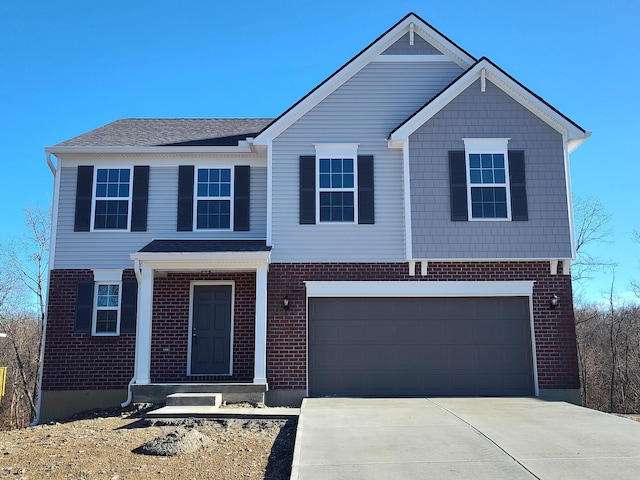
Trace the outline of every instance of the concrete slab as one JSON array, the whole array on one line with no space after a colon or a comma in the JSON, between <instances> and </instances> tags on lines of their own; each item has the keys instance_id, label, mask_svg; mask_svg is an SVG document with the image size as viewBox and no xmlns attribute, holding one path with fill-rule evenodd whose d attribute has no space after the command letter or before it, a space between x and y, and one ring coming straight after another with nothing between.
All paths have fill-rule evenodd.
<instances>
[{"instance_id":1,"label":"concrete slab","mask_svg":"<svg viewBox=\"0 0 640 480\"><path fill-rule=\"evenodd\" d=\"M558 479L634 478L640 468L640 423L561 402L550 402L532 398L338 399L304 399L298 426L291 478L295 480L379 478L499 479Z\"/></svg>"}]
</instances>

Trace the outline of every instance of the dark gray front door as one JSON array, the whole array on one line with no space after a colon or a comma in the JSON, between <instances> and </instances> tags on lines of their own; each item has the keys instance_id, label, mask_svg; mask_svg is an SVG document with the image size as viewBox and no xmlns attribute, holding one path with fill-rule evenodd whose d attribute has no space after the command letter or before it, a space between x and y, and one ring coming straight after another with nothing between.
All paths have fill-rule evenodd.
<instances>
[{"instance_id":1,"label":"dark gray front door","mask_svg":"<svg viewBox=\"0 0 640 480\"><path fill-rule=\"evenodd\" d=\"M231 373L231 319L232 287L228 285L195 285L193 292L191 374L227 375Z\"/></svg>"},{"instance_id":2,"label":"dark gray front door","mask_svg":"<svg viewBox=\"0 0 640 480\"><path fill-rule=\"evenodd\" d=\"M534 394L533 364L528 297L508 297L504 298L309 298L309 387L311 396L418 396L422 395L521 396Z\"/></svg>"}]
</instances>

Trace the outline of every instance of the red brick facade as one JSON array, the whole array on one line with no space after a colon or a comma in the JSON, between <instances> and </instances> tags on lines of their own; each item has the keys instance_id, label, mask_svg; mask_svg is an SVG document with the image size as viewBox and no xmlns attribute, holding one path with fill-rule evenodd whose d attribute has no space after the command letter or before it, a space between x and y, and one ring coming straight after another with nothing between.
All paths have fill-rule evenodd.
<instances>
[{"instance_id":1,"label":"red brick facade","mask_svg":"<svg viewBox=\"0 0 640 480\"><path fill-rule=\"evenodd\" d=\"M579 389L579 381L570 275L550 275L549 262L429 262L427 276L409 276L408 263L274 264L270 265L268 284L267 377L270 389L306 389L306 300L305 281L535 281L533 299L534 329L537 354L538 384L541 389ZM559 296L557 309L550 309L549 300L554 293ZM286 312L282 307L282 300L285 295L290 299L290 308Z\"/></svg>"},{"instance_id":2,"label":"red brick facade","mask_svg":"<svg viewBox=\"0 0 640 480\"><path fill-rule=\"evenodd\" d=\"M534 281L533 309L539 388L544 389L578 389L579 382L570 276L549 274L549 262L429 262L427 276L409 276L407 263L271 264L268 276L267 377L270 389L306 389L306 358L307 338L305 281L511 281L522 280ZM255 329L255 272L198 273L186 272L156 275L154 282L154 297L151 364L151 378L153 382L218 381L249 382L253 380ZM133 375L135 334L123 334L117 337L94 337L89 334L74 334L74 325L77 281L93 279L92 270L53 270L51 274L42 390L109 389L124 389ZM192 281L211 281L234 282L233 376L187 376L190 286ZM556 309L549 308L549 298L558 293L559 303ZM124 279L134 279L133 270L124 270ZM289 298L290 308L284 311L282 301L285 296Z\"/></svg>"}]
</instances>

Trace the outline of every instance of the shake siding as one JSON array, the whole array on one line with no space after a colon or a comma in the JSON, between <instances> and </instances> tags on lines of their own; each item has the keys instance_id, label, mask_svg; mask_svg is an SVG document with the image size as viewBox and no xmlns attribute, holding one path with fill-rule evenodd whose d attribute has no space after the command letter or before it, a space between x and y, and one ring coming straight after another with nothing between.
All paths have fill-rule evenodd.
<instances>
[{"instance_id":1,"label":"shake siding","mask_svg":"<svg viewBox=\"0 0 640 480\"><path fill-rule=\"evenodd\" d=\"M178 166L157 166L151 165L149 183L149 199L147 232L123 232L119 231L97 232L73 232L77 167L61 167L58 227L53 268L58 269L87 268L130 268L133 264L128 255L137 251L153 239L266 239L266 167L251 167L251 231L245 232L222 231L218 232L176 232L178 171Z\"/></svg>"},{"instance_id":2,"label":"shake siding","mask_svg":"<svg viewBox=\"0 0 640 480\"><path fill-rule=\"evenodd\" d=\"M480 92L479 80L470 87L410 136L410 160L413 258L436 259L526 259L571 258L571 250L562 138L560 134L487 80L485 93ZM448 150L464 150L463 137L493 137L510 138L508 150L524 150L529 221L470 221L452 222L450 216Z\"/></svg>"},{"instance_id":3,"label":"shake siding","mask_svg":"<svg viewBox=\"0 0 640 480\"><path fill-rule=\"evenodd\" d=\"M405 246L402 151L387 148L387 139L390 132L461 73L461 68L450 62L436 63L371 63L305 115L273 141L273 195L272 262L358 262L405 261ZM314 143L359 143L358 155L374 155L375 225L336 224L299 225L298 209L299 155L315 155Z\"/></svg>"}]
</instances>

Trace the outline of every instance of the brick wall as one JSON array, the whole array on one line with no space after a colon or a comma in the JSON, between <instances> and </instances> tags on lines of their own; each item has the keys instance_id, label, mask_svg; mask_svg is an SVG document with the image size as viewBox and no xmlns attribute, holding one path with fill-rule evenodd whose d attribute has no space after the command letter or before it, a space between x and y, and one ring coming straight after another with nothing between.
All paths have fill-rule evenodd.
<instances>
[{"instance_id":1,"label":"brick wall","mask_svg":"<svg viewBox=\"0 0 640 480\"><path fill-rule=\"evenodd\" d=\"M122 334L116 337L93 336L89 333L74 334L77 282L81 280L93 280L93 270L53 270L50 277L46 337L43 371L42 390L116 389L126 388L133 375L135 350L135 334ZM122 280L135 280L134 270L124 270Z\"/></svg>"},{"instance_id":2,"label":"brick wall","mask_svg":"<svg viewBox=\"0 0 640 480\"><path fill-rule=\"evenodd\" d=\"M154 301L152 327L151 362L151 382L217 381L253 382L255 327L255 272L237 272L204 274L193 272L191 273L169 273L165 275L156 275L154 282ZM189 326L190 286L192 281L235 281L233 327L233 376L187 376Z\"/></svg>"},{"instance_id":3,"label":"brick wall","mask_svg":"<svg viewBox=\"0 0 640 480\"><path fill-rule=\"evenodd\" d=\"M534 328L537 352L538 380L540 389L579 389L579 382L570 276L549 274L549 262L429 262L427 275L410 277L407 263L376 263L372 264L356 263L325 264L321 263L301 264L270 264L268 283L267 376L270 389L306 389L306 302L305 281L511 281L522 280L535 281L533 298ZM559 303L557 309L549 309L549 299L554 292L559 295ZM285 295L290 299L290 308L286 312L282 306L282 300Z\"/></svg>"}]
</instances>

